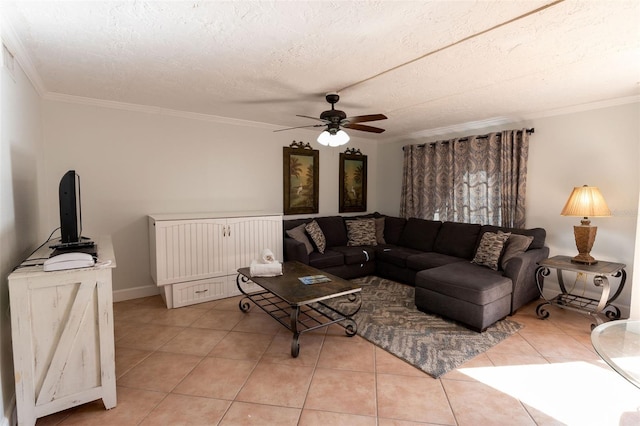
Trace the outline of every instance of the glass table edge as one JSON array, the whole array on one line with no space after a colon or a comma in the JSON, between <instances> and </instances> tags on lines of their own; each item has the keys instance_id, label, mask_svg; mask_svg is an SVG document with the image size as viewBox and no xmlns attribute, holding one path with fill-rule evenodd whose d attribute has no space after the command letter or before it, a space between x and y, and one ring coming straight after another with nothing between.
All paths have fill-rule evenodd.
<instances>
[{"instance_id":1,"label":"glass table edge","mask_svg":"<svg viewBox=\"0 0 640 426\"><path fill-rule=\"evenodd\" d=\"M594 349L604 362L624 378L637 387L640 388L640 377L636 377L630 374L610 358L602 346L599 338L603 331L611 327L629 323L629 321L638 322L633 320L619 320L617 321L613 321L601 324L594 328L591 333L591 342Z\"/></svg>"}]
</instances>

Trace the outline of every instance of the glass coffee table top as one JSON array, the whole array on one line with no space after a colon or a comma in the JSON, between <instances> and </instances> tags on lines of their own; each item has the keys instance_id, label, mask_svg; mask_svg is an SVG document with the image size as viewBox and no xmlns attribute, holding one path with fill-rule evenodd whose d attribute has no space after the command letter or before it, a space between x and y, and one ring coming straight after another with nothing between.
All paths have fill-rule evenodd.
<instances>
[{"instance_id":1,"label":"glass coffee table top","mask_svg":"<svg viewBox=\"0 0 640 426\"><path fill-rule=\"evenodd\" d=\"M617 372L640 389L640 320L620 320L604 323L594 328L591 335L591 339L595 350L603 359L608 364Z\"/></svg>"}]
</instances>

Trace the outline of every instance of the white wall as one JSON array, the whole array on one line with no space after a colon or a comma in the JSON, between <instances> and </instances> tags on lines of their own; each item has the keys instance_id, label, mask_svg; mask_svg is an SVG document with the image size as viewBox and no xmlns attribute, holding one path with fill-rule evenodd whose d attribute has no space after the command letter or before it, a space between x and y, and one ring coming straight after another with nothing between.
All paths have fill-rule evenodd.
<instances>
[{"instance_id":1,"label":"white wall","mask_svg":"<svg viewBox=\"0 0 640 426\"><path fill-rule=\"evenodd\" d=\"M500 128L535 128L535 133L531 135L528 166L527 197L527 227L544 227L547 232L546 244L550 247L551 255L577 255L573 233L573 225L579 224L579 218L560 216L560 212L573 187L587 184L599 187L612 212L613 217L592 219L592 224L598 226L598 234L591 254L598 259L624 263L628 274L627 284L622 294L615 304L623 311L623 316L628 316L633 278L634 255L638 214L640 139L638 121L640 117L640 103L628 104L554 116L531 119ZM462 135L453 134L419 141L409 141L380 145L378 149L378 207L381 212L398 215L402 177L402 145L427 142ZM557 288L557 282L552 275L545 282L545 287L550 289ZM499 128L487 128L466 134L484 134ZM611 279L612 284L617 284L617 280ZM587 294L595 289L587 288Z\"/></svg>"},{"instance_id":2,"label":"white wall","mask_svg":"<svg viewBox=\"0 0 640 426\"><path fill-rule=\"evenodd\" d=\"M352 142L340 149L322 147L314 141L318 131L297 130L274 133L272 127L261 125L237 125L229 120L207 121L168 114L134 111L48 100L43 102L45 153L46 163L42 171L47 188L43 203L42 230L51 230L59 226L57 188L59 180L66 170L75 169L81 178L84 235L90 236L108 234L112 235L118 267L114 270L114 287L116 299L154 289L149 273L149 250L146 216L153 213L259 211L283 212L283 146L289 146L293 140L307 142L320 151L320 172L319 215L337 214L338 208L338 178L339 154L348 147L361 149L369 161L369 183L376 180L377 149L374 142L359 139L352 134ZM373 210L376 205L376 192L370 183L368 205ZM137 293L126 292L135 288Z\"/></svg>"},{"instance_id":3,"label":"white wall","mask_svg":"<svg viewBox=\"0 0 640 426\"><path fill-rule=\"evenodd\" d=\"M0 176L1 180L0 203L0 302L0 425L9 425L13 422L15 404L8 290L7 277L14 266L30 253L37 241L44 241L48 235L38 234L39 207L38 196L38 172L41 150L41 122L40 99L17 62L13 62L13 73L8 72L10 61L4 66L0 65L2 72L0 86Z\"/></svg>"}]
</instances>

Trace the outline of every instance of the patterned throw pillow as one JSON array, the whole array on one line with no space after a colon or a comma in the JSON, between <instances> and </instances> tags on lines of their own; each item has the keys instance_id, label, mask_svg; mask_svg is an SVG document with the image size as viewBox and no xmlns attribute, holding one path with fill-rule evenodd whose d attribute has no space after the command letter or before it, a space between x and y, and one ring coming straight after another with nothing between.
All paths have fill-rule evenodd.
<instances>
[{"instance_id":1,"label":"patterned throw pillow","mask_svg":"<svg viewBox=\"0 0 640 426\"><path fill-rule=\"evenodd\" d=\"M362 219L358 220L349 220L345 221L347 228L348 241L347 246L361 246L366 245L373 246L377 245L376 232L376 225L374 219Z\"/></svg>"},{"instance_id":2,"label":"patterned throw pillow","mask_svg":"<svg viewBox=\"0 0 640 426\"><path fill-rule=\"evenodd\" d=\"M305 246L307 254L310 254L314 250L313 246L309 240L306 233L304 224L302 224L285 232L286 234L297 241L302 242Z\"/></svg>"},{"instance_id":3,"label":"patterned throw pillow","mask_svg":"<svg viewBox=\"0 0 640 426\"><path fill-rule=\"evenodd\" d=\"M305 229L311 238L315 245L319 253L324 253L326 246L326 240L324 234L321 229L317 222L314 220L306 225Z\"/></svg>"},{"instance_id":4,"label":"patterned throw pillow","mask_svg":"<svg viewBox=\"0 0 640 426\"><path fill-rule=\"evenodd\" d=\"M497 233L489 232L484 233L481 240L472 263L489 267L494 270L498 270L498 265L505 243L511 234L498 231Z\"/></svg>"}]
</instances>

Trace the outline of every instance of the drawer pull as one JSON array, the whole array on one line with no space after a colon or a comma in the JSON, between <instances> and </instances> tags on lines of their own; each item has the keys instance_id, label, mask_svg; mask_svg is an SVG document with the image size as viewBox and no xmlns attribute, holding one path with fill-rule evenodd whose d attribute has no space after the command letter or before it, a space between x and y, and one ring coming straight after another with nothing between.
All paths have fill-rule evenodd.
<instances>
[{"instance_id":1,"label":"drawer pull","mask_svg":"<svg viewBox=\"0 0 640 426\"><path fill-rule=\"evenodd\" d=\"M205 289L203 290L195 291L196 294L206 293L208 290L209 289Z\"/></svg>"}]
</instances>

